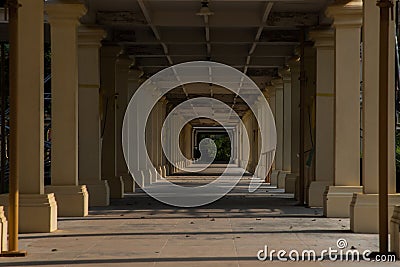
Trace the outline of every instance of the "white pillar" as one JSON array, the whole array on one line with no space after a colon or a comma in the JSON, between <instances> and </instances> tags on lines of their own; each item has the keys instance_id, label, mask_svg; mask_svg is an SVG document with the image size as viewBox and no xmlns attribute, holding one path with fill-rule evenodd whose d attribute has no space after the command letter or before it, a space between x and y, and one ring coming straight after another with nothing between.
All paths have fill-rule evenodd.
<instances>
[{"instance_id":1,"label":"white pillar","mask_svg":"<svg viewBox=\"0 0 400 267\"><path fill-rule=\"evenodd\" d=\"M100 51L101 57L101 92L103 97L102 116L102 179L107 180L110 188L110 198L123 198L124 188L122 177L117 175L116 134L116 120L117 122L116 113L117 104L116 79L116 63L117 57L121 51L121 48L117 46L102 46Z\"/></svg>"},{"instance_id":2,"label":"white pillar","mask_svg":"<svg viewBox=\"0 0 400 267\"><path fill-rule=\"evenodd\" d=\"M328 7L326 14L334 19L335 37L335 104L334 127L334 185L329 187L325 193L324 202L324 214L328 217L349 217L350 213L350 205L352 198L354 192L363 192L360 183L360 42L362 18L362 4L361 0L354 0L346 4L338 4Z\"/></svg>"},{"instance_id":3,"label":"white pillar","mask_svg":"<svg viewBox=\"0 0 400 267\"><path fill-rule=\"evenodd\" d=\"M132 144L127 141L129 148L129 152L130 170L131 171L130 175L131 181L127 181L133 184L124 186L124 187L129 188L130 192L135 192L135 188L139 178L141 181L141 172L139 175L138 169L139 171L138 157L133 154L137 151L129 146L135 146L137 141L138 131L134 128L135 129L127 134L134 137L130 140L137 140ZM128 73L128 104L133 96L140 85L140 77L143 73L137 69L131 68ZM131 112L127 114L128 118L127 123L132 123L135 121L129 116L136 116L138 108L139 107L135 106L131 108ZM127 192L127 190L124 191Z\"/></svg>"},{"instance_id":4,"label":"white pillar","mask_svg":"<svg viewBox=\"0 0 400 267\"><path fill-rule=\"evenodd\" d=\"M129 89L128 87L129 67L133 61L128 55L124 54L120 54L117 59L116 63L115 90L117 95L116 98L116 133L115 137L116 155L116 169L117 177L122 177L124 185L124 193L134 192L134 183L129 173L126 162L124 156L122 146L122 129L124 117L126 110L128 102L128 93Z\"/></svg>"},{"instance_id":5,"label":"white pillar","mask_svg":"<svg viewBox=\"0 0 400 267\"><path fill-rule=\"evenodd\" d=\"M161 120L160 131L162 131L162 129L166 115L167 100L166 97L164 97L160 99L161 105L161 112L160 117L161 115ZM167 176L168 167L167 164L163 149L164 148L160 147L161 151L160 152L162 171L162 176L165 177ZM165 141L166 143L166 137L160 135L160 142L164 143Z\"/></svg>"},{"instance_id":6,"label":"white pillar","mask_svg":"<svg viewBox=\"0 0 400 267\"><path fill-rule=\"evenodd\" d=\"M291 110L292 103L291 102L291 74L289 70L283 68L280 73L283 83L283 98L284 96L283 105L284 112L283 125L283 171L289 173L291 172L291 156L292 152L291 139L292 130L291 125L291 120L292 122L291 115L292 115Z\"/></svg>"},{"instance_id":7,"label":"white pillar","mask_svg":"<svg viewBox=\"0 0 400 267\"><path fill-rule=\"evenodd\" d=\"M296 60L290 60L289 64L291 76L291 173L298 175L299 173L299 158L300 136L300 62Z\"/></svg>"},{"instance_id":8,"label":"white pillar","mask_svg":"<svg viewBox=\"0 0 400 267\"><path fill-rule=\"evenodd\" d=\"M61 216L86 216L88 213L88 193L85 185L78 185L78 71L77 38L77 27L79 24L79 18L85 14L86 10L83 4L75 3L67 4L59 2L46 2L46 10L51 29L52 71L52 162L51 170L52 178L52 185L46 187L46 192L54 192L58 203L58 214Z\"/></svg>"},{"instance_id":9,"label":"white pillar","mask_svg":"<svg viewBox=\"0 0 400 267\"><path fill-rule=\"evenodd\" d=\"M327 186L333 185L333 179L334 173L333 166L334 160L333 156L334 152L334 122L334 59L334 32L331 30L317 31L310 32L311 39L314 40L314 46L316 49L316 127L315 152L315 181L312 181L309 188L309 201L308 205L312 207L322 207L324 193Z\"/></svg>"},{"instance_id":10,"label":"white pillar","mask_svg":"<svg viewBox=\"0 0 400 267\"><path fill-rule=\"evenodd\" d=\"M271 85L270 85L266 87L267 93L267 99L273 115L275 124L276 126L276 91L275 86ZM276 168L276 153L275 155L275 159L273 159L272 168L271 166L272 169L270 173L270 185L272 185L277 186L278 182L278 178L280 170ZM278 134L278 128L276 128L277 132Z\"/></svg>"},{"instance_id":11,"label":"white pillar","mask_svg":"<svg viewBox=\"0 0 400 267\"><path fill-rule=\"evenodd\" d=\"M275 79L271 81L271 82L275 89L275 120L277 135L277 144L275 158L275 166L276 170L283 170L283 132L284 126L283 122L284 118L284 110L283 103L284 99L283 88L283 83L282 79Z\"/></svg>"},{"instance_id":12,"label":"white pillar","mask_svg":"<svg viewBox=\"0 0 400 267\"><path fill-rule=\"evenodd\" d=\"M277 171L277 186L279 188L284 188L285 186L286 172L284 172L284 143L285 139L284 132L285 119L284 106L284 85L283 81L280 77L279 79L275 79L270 82L275 88L275 120L277 136L277 143L275 157L275 167ZM271 178L274 178L275 174Z\"/></svg>"},{"instance_id":13,"label":"white pillar","mask_svg":"<svg viewBox=\"0 0 400 267\"><path fill-rule=\"evenodd\" d=\"M366 233L378 233L379 229L378 215L378 198L379 188L378 184L379 176L379 159L378 155L379 147L379 67L379 26L379 7L372 1L364 1L363 10L364 21L363 30L363 104L362 109L363 113L362 118L363 133L362 160L362 173L363 193L354 194L351 206L350 226L352 231ZM388 87L389 97L388 117L389 123L389 145L388 149L389 155L388 183L389 203L389 221L392 216L395 203L400 205L400 194L396 194L395 150L395 97L394 93L395 84L394 79L395 65L394 61L395 57L395 24L392 20L390 24L389 59L389 70L388 74L389 88Z\"/></svg>"},{"instance_id":14,"label":"white pillar","mask_svg":"<svg viewBox=\"0 0 400 267\"><path fill-rule=\"evenodd\" d=\"M109 206L109 187L106 180L101 180L101 142L100 133L101 129L99 104L100 72L100 68L99 49L101 45L101 41L105 36L104 30L100 28L94 27L80 26L78 34L78 53L79 109L79 182L86 185L89 193L89 206Z\"/></svg>"},{"instance_id":15,"label":"white pillar","mask_svg":"<svg viewBox=\"0 0 400 267\"><path fill-rule=\"evenodd\" d=\"M18 10L18 34L19 42L17 47L19 55L18 62L18 99L18 129L20 129L15 137L19 141L18 162L19 170L20 188L19 231L24 233L39 232L51 232L57 229L57 206L53 192L50 194L44 194L44 104L43 73L44 62L43 33L43 8L44 2L41 0L19 0L21 6ZM0 196L0 205L8 206L8 195L4 194ZM2 231L1 235L7 237L7 232Z\"/></svg>"}]
</instances>

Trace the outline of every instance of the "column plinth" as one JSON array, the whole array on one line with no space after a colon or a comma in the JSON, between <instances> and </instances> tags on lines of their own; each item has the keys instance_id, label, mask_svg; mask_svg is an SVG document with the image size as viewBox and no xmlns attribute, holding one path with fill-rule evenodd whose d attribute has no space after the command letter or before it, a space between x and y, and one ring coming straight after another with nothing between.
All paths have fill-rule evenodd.
<instances>
[{"instance_id":1,"label":"column plinth","mask_svg":"<svg viewBox=\"0 0 400 267\"><path fill-rule=\"evenodd\" d=\"M53 193L47 194L20 194L19 205L19 233L45 233L52 232L57 230L57 205L56 200ZM5 207L5 212L8 217L8 194L0 195L0 201ZM6 234L7 237L7 231Z\"/></svg>"}]
</instances>

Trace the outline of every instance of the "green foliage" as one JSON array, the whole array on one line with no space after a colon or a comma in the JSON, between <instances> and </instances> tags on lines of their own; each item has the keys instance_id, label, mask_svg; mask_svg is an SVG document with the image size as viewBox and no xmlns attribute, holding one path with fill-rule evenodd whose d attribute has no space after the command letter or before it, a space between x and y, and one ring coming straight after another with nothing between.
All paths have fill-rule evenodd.
<instances>
[{"instance_id":1,"label":"green foliage","mask_svg":"<svg viewBox=\"0 0 400 267\"><path fill-rule=\"evenodd\" d=\"M214 139L214 142L217 148L216 160L221 161L229 161L231 154L231 143L228 135L218 135L218 137Z\"/></svg>"},{"instance_id":2,"label":"green foliage","mask_svg":"<svg viewBox=\"0 0 400 267\"><path fill-rule=\"evenodd\" d=\"M225 162L229 162L231 155L231 143L228 134L218 133L200 133L198 136L198 140L201 140L200 141L205 138L209 138L213 140L217 149L215 157L215 161ZM211 151L211 147L208 152L207 150L209 156L213 156L215 152L216 151Z\"/></svg>"}]
</instances>

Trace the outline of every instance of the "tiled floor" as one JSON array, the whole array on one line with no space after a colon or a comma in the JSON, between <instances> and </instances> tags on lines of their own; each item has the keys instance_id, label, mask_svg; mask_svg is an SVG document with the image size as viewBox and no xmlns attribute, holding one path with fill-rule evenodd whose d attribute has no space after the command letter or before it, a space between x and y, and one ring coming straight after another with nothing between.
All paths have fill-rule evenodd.
<instances>
[{"instance_id":1,"label":"tiled floor","mask_svg":"<svg viewBox=\"0 0 400 267\"><path fill-rule=\"evenodd\" d=\"M177 208L162 204L141 193L127 195L125 199L113 201L111 207L91 209L89 217L83 218L59 218L59 231L49 234L21 234L20 246L30 254L25 258L0 258L0 266L67 266L71 265L86 266L266 266L272 262L257 260L257 252L267 245L269 250L314 249L319 252L330 247L336 249L336 240L344 237L348 243L347 249L354 248L360 251L377 249L377 235L357 234L349 232L349 219L329 219L321 216L322 209L313 209L297 206L291 195L267 186L261 187L255 195L247 194L243 188L247 188L248 179L243 179L231 194L216 202L200 208ZM349 264L363 266L378 266L382 264L365 262L353 263L326 260L321 262L279 262L275 256L273 263L278 265L303 266L341 266ZM397 263L384 263L385 266L397 266ZM176 176L176 180L182 180L182 176Z\"/></svg>"}]
</instances>

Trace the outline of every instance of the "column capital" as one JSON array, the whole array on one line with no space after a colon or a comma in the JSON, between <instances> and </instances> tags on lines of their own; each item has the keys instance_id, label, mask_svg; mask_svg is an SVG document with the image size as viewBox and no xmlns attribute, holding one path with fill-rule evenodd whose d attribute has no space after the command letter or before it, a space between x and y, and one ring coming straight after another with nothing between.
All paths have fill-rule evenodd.
<instances>
[{"instance_id":1,"label":"column capital","mask_svg":"<svg viewBox=\"0 0 400 267\"><path fill-rule=\"evenodd\" d=\"M280 77L282 77L282 79L283 83L288 82L292 81L291 80L291 75L290 68L281 68L283 69L279 69L278 74L279 72Z\"/></svg>"},{"instance_id":2,"label":"column capital","mask_svg":"<svg viewBox=\"0 0 400 267\"><path fill-rule=\"evenodd\" d=\"M142 77L144 73L143 70L139 68L135 65L131 65L129 69L129 80L138 80Z\"/></svg>"},{"instance_id":3,"label":"column capital","mask_svg":"<svg viewBox=\"0 0 400 267\"><path fill-rule=\"evenodd\" d=\"M290 69L290 72L291 74L296 73L300 71L300 56L295 55L289 59L288 59L287 63Z\"/></svg>"},{"instance_id":4,"label":"column capital","mask_svg":"<svg viewBox=\"0 0 400 267\"><path fill-rule=\"evenodd\" d=\"M273 86L275 90L282 89L283 89L283 82L282 78L276 78L272 80L271 81L271 85Z\"/></svg>"},{"instance_id":5,"label":"column capital","mask_svg":"<svg viewBox=\"0 0 400 267\"><path fill-rule=\"evenodd\" d=\"M327 30L318 30L309 32L309 36L312 41L314 41L314 47L319 48L329 48L333 49L334 47L334 31L331 29Z\"/></svg>"},{"instance_id":6,"label":"column capital","mask_svg":"<svg viewBox=\"0 0 400 267\"><path fill-rule=\"evenodd\" d=\"M101 56L104 57L112 58L116 59L119 55L121 53L122 49L120 46L116 45L103 45L101 48Z\"/></svg>"},{"instance_id":7,"label":"column capital","mask_svg":"<svg viewBox=\"0 0 400 267\"><path fill-rule=\"evenodd\" d=\"M50 24L57 23L72 23L78 25L80 24L79 19L81 17L87 12L85 5L80 2L76 1L72 1L68 2L59 0L55 0L51 1L47 1L45 4L45 11L48 16L48 20Z\"/></svg>"},{"instance_id":8,"label":"column capital","mask_svg":"<svg viewBox=\"0 0 400 267\"><path fill-rule=\"evenodd\" d=\"M275 97L275 90L271 90L271 91L267 89L267 86L266 89L262 92L264 96L268 103L269 103L272 97Z\"/></svg>"},{"instance_id":9,"label":"column capital","mask_svg":"<svg viewBox=\"0 0 400 267\"><path fill-rule=\"evenodd\" d=\"M97 48L101 47L101 40L105 38L106 34L105 30L99 27L93 26L80 26L78 29L78 45L81 47L90 47Z\"/></svg>"},{"instance_id":10,"label":"column capital","mask_svg":"<svg viewBox=\"0 0 400 267\"><path fill-rule=\"evenodd\" d=\"M327 17L334 19L333 26L334 28L341 27L360 27L362 24L363 9L363 5L362 0L353 0L345 4L341 3L336 3L328 7L325 12Z\"/></svg>"},{"instance_id":11,"label":"column capital","mask_svg":"<svg viewBox=\"0 0 400 267\"><path fill-rule=\"evenodd\" d=\"M117 69L129 71L129 67L134 61L129 57L130 56L124 53L122 53L118 55L116 59L116 65L117 65L120 67Z\"/></svg>"}]
</instances>

